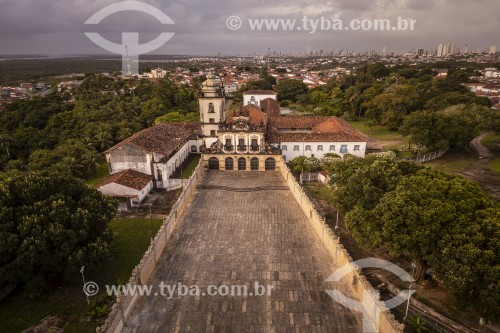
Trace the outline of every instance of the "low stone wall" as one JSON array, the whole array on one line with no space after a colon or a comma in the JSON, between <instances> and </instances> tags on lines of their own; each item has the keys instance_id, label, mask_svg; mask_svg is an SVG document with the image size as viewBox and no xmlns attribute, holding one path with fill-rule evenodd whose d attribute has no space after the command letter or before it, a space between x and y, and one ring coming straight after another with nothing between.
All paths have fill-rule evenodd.
<instances>
[{"instance_id":1,"label":"low stone wall","mask_svg":"<svg viewBox=\"0 0 500 333\"><path fill-rule=\"evenodd\" d=\"M170 214L165 218L161 227L140 262L134 269L128 283L130 285L143 285L147 284L168 242L175 234L178 229L181 218L192 198L197 187L204 175L203 163L200 159L200 162L185 186L183 191L175 204L172 208ZM97 332L117 333L121 331L124 325L126 318L138 299L138 292L133 296L127 296L121 295L117 297L115 302L108 317L103 325L97 329Z\"/></svg>"},{"instance_id":2,"label":"low stone wall","mask_svg":"<svg viewBox=\"0 0 500 333\"><path fill-rule=\"evenodd\" d=\"M353 262L352 258L327 224L324 219L317 211L315 207L283 161L284 167L280 168L281 173L288 185L294 197L309 220L318 237L323 243L335 264L340 267ZM401 333L404 329L404 325L398 322L386 307L384 303L380 301L380 296L378 291L373 288L359 268L343 277L348 281L353 292L358 300L363 300L362 306L370 313L374 313L375 323L374 332L387 333Z\"/></svg>"}]
</instances>

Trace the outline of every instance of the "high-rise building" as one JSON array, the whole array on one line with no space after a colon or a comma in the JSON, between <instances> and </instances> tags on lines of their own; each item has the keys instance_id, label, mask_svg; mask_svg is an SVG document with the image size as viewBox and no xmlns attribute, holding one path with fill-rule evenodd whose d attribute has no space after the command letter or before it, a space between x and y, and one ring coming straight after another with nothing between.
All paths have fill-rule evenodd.
<instances>
[{"instance_id":1,"label":"high-rise building","mask_svg":"<svg viewBox=\"0 0 500 333\"><path fill-rule=\"evenodd\" d=\"M455 43L449 43L448 46L448 50L447 55L453 55L455 53L455 49L456 49Z\"/></svg>"},{"instance_id":2,"label":"high-rise building","mask_svg":"<svg viewBox=\"0 0 500 333\"><path fill-rule=\"evenodd\" d=\"M444 49L444 45L443 44L439 44L438 46L437 53L437 57L441 57L445 55L443 53Z\"/></svg>"},{"instance_id":3,"label":"high-rise building","mask_svg":"<svg viewBox=\"0 0 500 333\"><path fill-rule=\"evenodd\" d=\"M489 50L489 54L496 54L497 50L497 46L495 45L491 45L493 46L490 46Z\"/></svg>"},{"instance_id":4,"label":"high-rise building","mask_svg":"<svg viewBox=\"0 0 500 333\"><path fill-rule=\"evenodd\" d=\"M422 57L424 54L424 50L423 48L419 48L417 51L417 56Z\"/></svg>"}]
</instances>

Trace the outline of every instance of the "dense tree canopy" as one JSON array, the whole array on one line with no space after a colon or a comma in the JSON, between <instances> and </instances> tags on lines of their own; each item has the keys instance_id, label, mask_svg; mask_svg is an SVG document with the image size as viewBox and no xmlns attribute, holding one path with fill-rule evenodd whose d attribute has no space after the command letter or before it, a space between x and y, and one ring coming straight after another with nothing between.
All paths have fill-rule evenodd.
<instances>
[{"instance_id":1,"label":"dense tree canopy","mask_svg":"<svg viewBox=\"0 0 500 333\"><path fill-rule=\"evenodd\" d=\"M67 92L55 93L43 98L38 97L28 101L20 101L6 107L0 114L0 172L15 169L25 170L29 169L34 170L51 169L69 171L72 175L83 178L91 177L94 172L95 163L103 151L133 134L153 124L160 117L173 113L170 117L174 122L176 118L194 119L198 112L197 98L198 88L186 86L177 86L167 79L160 80L155 84L145 80L116 80L103 76L89 75L71 94Z\"/></svg>"},{"instance_id":2,"label":"dense tree canopy","mask_svg":"<svg viewBox=\"0 0 500 333\"><path fill-rule=\"evenodd\" d=\"M287 100L295 102L299 100L300 96L304 95L308 93L308 89L306 85L302 81L291 79L286 79L278 82L276 86L277 98L280 100Z\"/></svg>"},{"instance_id":3,"label":"dense tree canopy","mask_svg":"<svg viewBox=\"0 0 500 333\"><path fill-rule=\"evenodd\" d=\"M92 266L101 262L106 258L110 250L111 233L107 223L113 218L116 211L114 200L89 187L76 178L66 175L42 173L27 173L8 178L0 183L0 256L0 286L7 284L22 285L33 295L40 293L53 284L72 277L78 277L78 269L83 265Z\"/></svg>"},{"instance_id":4,"label":"dense tree canopy","mask_svg":"<svg viewBox=\"0 0 500 333\"><path fill-rule=\"evenodd\" d=\"M422 167L411 162L397 161L389 155L383 156L370 155L364 159L352 156L335 162L330 169L334 203L345 215L345 222L349 232L360 246L370 249L382 247L390 254L397 256L405 256L412 260L417 266L415 277L418 281L422 280L427 269L431 267L433 277L446 287L450 289L460 304L471 307L487 318L498 318L499 313L500 289L499 283L500 279L500 209L499 205L476 185L461 177L445 174L427 167Z\"/></svg>"}]
</instances>

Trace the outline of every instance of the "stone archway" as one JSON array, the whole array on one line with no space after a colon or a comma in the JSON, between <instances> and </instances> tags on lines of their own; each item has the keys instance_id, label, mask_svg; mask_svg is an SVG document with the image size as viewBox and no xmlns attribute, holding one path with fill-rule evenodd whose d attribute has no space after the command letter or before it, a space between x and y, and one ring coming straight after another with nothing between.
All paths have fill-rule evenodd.
<instances>
[{"instance_id":1,"label":"stone archway","mask_svg":"<svg viewBox=\"0 0 500 333\"><path fill-rule=\"evenodd\" d=\"M234 170L234 162L233 158L229 157L225 159L225 170Z\"/></svg>"},{"instance_id":2,"label":"stone archway","mask_svg":"<svg viewBox=\"0 0 500 333\"><path fill-rule=\"evenodd\" d=\"M238 170L244 171L245 169L246 171L246 158L242 157L238 159Z\"/></svg>"},{"instance_id":3,"label":"stone archway","mask_svg":"<svg viewBox=\"0 0 500 333\"><path fill-rule=\"evenodd\" d=\"M219 160L217 158L213 157L211 158L210 158L208 162L209 166L209 170L219 170Z\"/></svg>"},{"instance_id":4,"label":"stone archway","mask_svg":"<svg viewBox=\"0 0 500 333\"><path fill-rule=\"evenodd\" d=\"M254 157L255 158L252 158L250 163L251 167L251 170L254 171L258 171L259 169L259 159Z\"/></svg>"},{"instance_id":5,"label":"stone archway","mask_svg":"<svg viewBox=\"0 0 500 333\"><path fill-rule=\"evenodd\" d=\"M265 161L265 170L267 171L276 170L276 160L273 158L267 158Z\"/></svg>"}]
</instances>

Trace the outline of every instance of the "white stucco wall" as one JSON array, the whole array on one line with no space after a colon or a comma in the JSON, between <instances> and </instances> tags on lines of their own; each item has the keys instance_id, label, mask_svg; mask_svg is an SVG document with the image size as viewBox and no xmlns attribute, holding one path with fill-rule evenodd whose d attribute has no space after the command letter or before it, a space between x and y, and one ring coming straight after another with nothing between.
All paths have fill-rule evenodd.
<instances>
[{"instance_id":1,"label":"white stucco wall","mask_svg":"<svg viewBox=\"0 0 500 333\"><path fill-rule=\"evenodd\" d=\"M119 148L112 152L107 154L106 158L111 168L110 173L114 174L121 171L130 169L135 170L142 173L150 175L152 174L151 167L151 163L153 156L147 153L140 149L134 147L130 145L126 145ZM124 156L129 156L125 161L122 157ZM117 158L113 158L113 156L117 156Z\"/></svg>"},{"instance_id":2,"label":"white stucco wall","mask_svg":"<svg viewBox=\"0 0 500 333\"><path fill-rule=\"evenodd\" d=\"M310 157L313 155L318 158L322 158L325 154L330 153L335 153L342 157L346 153L341 153L341 148L343 145L347 146L347 153L353 155L361 157L365 157L366 147L366 142L285 142L281 143L282 154L286 159L287 162L294 158L302 156ZM359 146L359 150L353 150L357 144ZM318 149L318 146L324 146L322 151ZM330 150L330 146L335 146L335 150ZM311 150L306 150L307 146L311 146ZM298 146L298 150L294 150L294 146ZM276 143L274 146L278 146ZM286 145L286 151L284 148Z\"/></svg>"},{"instance_id":3,"label":"white stucco wall","mask_svg":"<svg viewBox=\"0 0 500 333\"><path fill-rule=\"evenodd\" d=\"M267 95L260 94L248 95L244 94L243 97L243 105L253 104L256 105L260 106L260 101L265 100L263 99L271 98L276 100L276 94L265 94ZM255 99L255 102L252 101L252 97L256 98Z\"/></svg>"}]
</instances>

